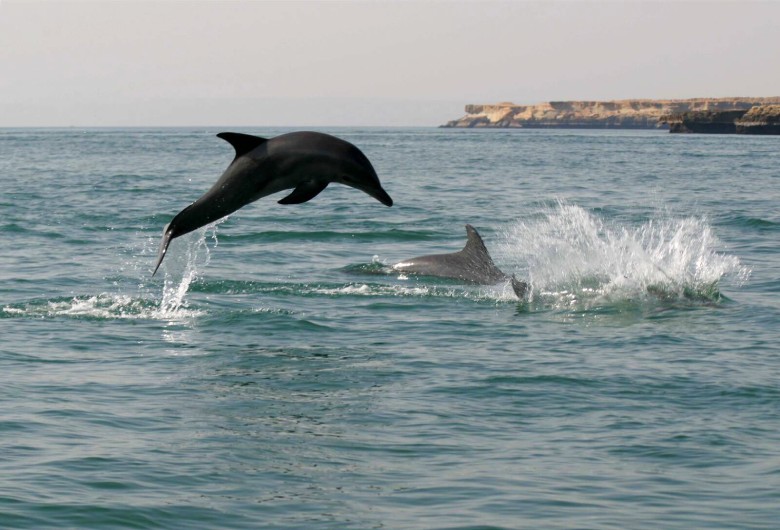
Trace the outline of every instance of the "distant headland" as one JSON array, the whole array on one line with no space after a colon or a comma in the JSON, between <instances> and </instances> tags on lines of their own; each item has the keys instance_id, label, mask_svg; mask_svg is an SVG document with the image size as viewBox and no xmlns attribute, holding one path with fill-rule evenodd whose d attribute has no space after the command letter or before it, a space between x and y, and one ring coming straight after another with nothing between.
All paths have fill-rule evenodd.
<instances>
[{"instance_id":1,"label":"distant headland","mask_svg":"<svg viewBox=\"0 0 780 530\"><path fill-rule=\"evenodd\" d=\"M776 134L780 132L774 132L780 123L780 97L733 97L729 98L704 98L657 100L649 99L635 99L604 101L553 101L530 105L519 105L507 102L492 104L471 104L465 106L466 116L448 122L440 127L473 128L542 128L653 129L670 127L671 132L727 132L705 127L676 127L675 123L692 123L698 120L731 120L732 125L736 120L752 119L753 130L727 128L729 132ZM718 114L739 111L732 116L727 113L724 118ZM749 117L748 110L758 107Z\"/></svg>"}]
</instances>

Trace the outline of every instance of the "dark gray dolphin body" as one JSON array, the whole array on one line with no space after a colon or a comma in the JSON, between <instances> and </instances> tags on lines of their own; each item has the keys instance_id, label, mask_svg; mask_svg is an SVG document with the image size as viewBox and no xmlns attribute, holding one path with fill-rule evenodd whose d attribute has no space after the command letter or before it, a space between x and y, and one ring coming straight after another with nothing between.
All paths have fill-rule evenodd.
<instances>
[{"instance_id":1,"label":"dark gray dolphin body","mask_svg":"<svg viewBox=\"0 0 780 530\"><path fill-rule=\"evenodd\" d=\"M363 191L389 207L394 203L382 187L375 171L368 159L357 147L347 141L322 133L302 131L285 134L269 139L239 133L225 132L217 134L235 148L235 158L214 185L204 195L181 211L165 226L154 272L159 268L171 240L217 220L258 199L294 187L293 192L277 202L281 204L299 204L309 201L325 189L330 182L341 183Z\"/></svg>"},{"instance_id":2,"label":"dark gray dolphin body","mask_svg":"<svg viewBox=\"0 0 780 530\"><path fill-rule=\"evenodd\" d=\"M452 253L421 256L402 261L393 265L393 269L398 271L417 275L450 278L478 284L491 285L510 279L516 295L520 298L524 298L528 290L528 284L518 280L513 276L508 276L495 266L481 237L473 226L466 224L467 240L465 247L461 251Z\"/></svg>"}]
</instances>

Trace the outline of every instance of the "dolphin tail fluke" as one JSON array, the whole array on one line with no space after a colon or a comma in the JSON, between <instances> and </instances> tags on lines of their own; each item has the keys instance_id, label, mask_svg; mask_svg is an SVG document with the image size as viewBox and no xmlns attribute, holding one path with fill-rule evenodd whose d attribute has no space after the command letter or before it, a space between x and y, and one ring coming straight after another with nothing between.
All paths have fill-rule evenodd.
<instances>
[{"instance_id":1,"label":"dolphin tail fluke","mask_svg":"<svg viewBox=\"0 0 780 530\"><path fill-rule=\"evenodd\" d=\"M169 230L170 222L164 229L155 267L152 276L156 273L160 265L164 258L168 247L172 238L171 237L172 232L173 231Z\"/></svg>"},{"instance_id":2,"label":"dolphin tail fluke","mask_svg":"<svg viewBox=\"0 0 780 530\"><path fill-rule=\"evenodd\" d=\"M511 284L514 291L517 296L521 300L525 298L528 292L528 285L526 282L518 280L513 274L511 277Z\"/></svg>"}]
</instances>

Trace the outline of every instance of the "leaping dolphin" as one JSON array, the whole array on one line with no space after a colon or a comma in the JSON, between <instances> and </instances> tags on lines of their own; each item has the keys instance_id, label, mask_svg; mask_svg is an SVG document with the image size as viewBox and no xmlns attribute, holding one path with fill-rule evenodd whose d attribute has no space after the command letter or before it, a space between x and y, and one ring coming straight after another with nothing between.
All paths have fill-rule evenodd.
<instances>
[{"instance_id":1,"label":"leaping dolphin","mask_svg":"<svg viewBox=\"0 0 780 530\"><path fill-rule=\"evenodd\" d=\"M418 275L448 278L456 279L477 284L490 285L509 279L517 297L523 299L528 292L528 283L516 279L514 275L508 276L495 266L480 235L473 226L466 224L467 240L465 247L459 252L444 254L428 255L412 258L395 264L391 267L396 271Z\"/></svg>"},{"instance_id":2,"label":"leaping dolphin","mask_svg":"<svg viewBox=\"0 0 780 530\"><path fill-rule=\"evenodd\" d=\"M325 189L330 182L337 182L363 191L387 206L392 206L393 200L382 187L375 171L367 157L354 145L346 141L323 133L302 131L285 134L269 139L233 132L223 132L216 135L235 147L235 158L217 181L204 195L181 211L165 226L153 275L160 266L171 240L217 220L261 198L286 189L294 188L292 193L277 202L281 204L299 204L309 201Z\"/></svg>"}]
</instances>

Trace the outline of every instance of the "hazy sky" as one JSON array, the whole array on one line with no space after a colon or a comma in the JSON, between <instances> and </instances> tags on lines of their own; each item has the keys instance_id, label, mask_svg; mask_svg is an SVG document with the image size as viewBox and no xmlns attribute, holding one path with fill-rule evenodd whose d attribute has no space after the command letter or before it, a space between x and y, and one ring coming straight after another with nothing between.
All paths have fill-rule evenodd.
<instances>
[{"instance_id":1,"label":"hazy sky","mask_svg":"<svg viewBox=\"0 0 780 530\"><path fill-rule=\"evenodd\" d=\"M0 126L287 125L437 125L463 115L464 104L509 101L520 103L570 99L671 98L733 96L780 96L780 2L699 2L615 1L608 2L370 1L91 1L0 0Z\"/></svg>"}]
</instances>

